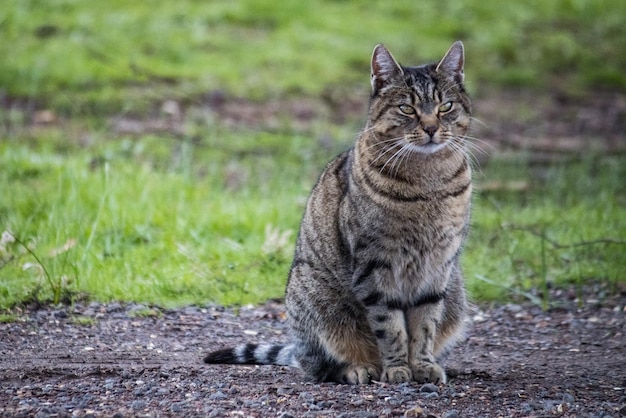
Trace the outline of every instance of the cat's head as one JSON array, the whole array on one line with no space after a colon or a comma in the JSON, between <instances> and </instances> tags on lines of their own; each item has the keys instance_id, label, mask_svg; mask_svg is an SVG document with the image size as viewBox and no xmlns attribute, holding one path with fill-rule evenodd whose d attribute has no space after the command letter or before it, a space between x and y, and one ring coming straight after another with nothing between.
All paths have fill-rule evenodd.
<instances>
[{"instance_id":1,"label":"cat's head","mask_svg":"<svg viewBox=\"0 0 626 418\"><path fill-rule=\"evenodd\" d=\"M462 42L456 41L438 63L414 67L405 67L400 65L382 44L377 46L374 50L371 63L371 74L372 94L369 113L368 128L382 141L386 141L390 145L396 141L412 152L424 154L433 154L449 146L453 147L461 142L469 127L471 108L470 102L463 86L464 74L464 48Z\"/></svg>"}]
</instances>

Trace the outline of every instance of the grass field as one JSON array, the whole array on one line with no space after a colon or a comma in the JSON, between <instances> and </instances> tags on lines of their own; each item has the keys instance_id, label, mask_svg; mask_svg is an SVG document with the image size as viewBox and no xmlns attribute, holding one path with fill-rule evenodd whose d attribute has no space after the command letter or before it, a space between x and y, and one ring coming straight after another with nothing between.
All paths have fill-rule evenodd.
<instances>
[{"instance_id":1,"label":"grass field","mask_svg":"<svg viewBox=\"0 0 626 418\"><path fill-rule=\"evenodd\" d=\"M455 38L463 39L469 52L467 68L469 90L526 88L580 95L595 89L626 89L624 46L626 39L626 3L619 1L502 2L498 3L427 1L419 4L408 0L374 5L359 1L211 1L210 7L199 1L108 2L106 8L84 1L41 1L7 0L0 14L0 93L0 197L0 310L31 300L60 302L86 296L100 300L130 300L167 306L195 303L245 304L282 296L300 218L309 189L328 160L351 144L359 127L353 120L341 125L323 119L298 130L288 122L273 128L228 126L199 110L208 94L245 97L259 103L303 96L311 100L341 100L343 94L363 94L368 82L368 60L373 44L383 41L405 62L417 62L438 57ZM526 296L542 304L541 290L549 286L601 282L612 288L625 281L623 257L626 232L626 157L591 154L572 163L535 168L521 156L496 158L476 173L477 186L472 232L463 262L473 298L484 301ZM134 135L111 131L112 120L121 117L160 118L165 99L199 111L185 114L182 135L144 130ZM482 188L489 182L525 184L524 188ZM50 114L49 122L36 120Z\"/></svg>"},{"instance_id":2,"label":"grass field","mask_svg":"<svg viewBox=\"0 0 626 418\"><path fill-rule=\"evenodd\" d=\"M461 2L448 0L376 2L353 1L241 0L214 0L209 3L184 0L175 2L155 1L130 3L124 0L112 0L96 7L90 0L5 0L0 16L0 57L0 84L9 96L27 98L48 103L57 110L74 115L127 111L145 111L156 100L167 98L195 99L205 92L219 88L241 96L262 99L272 95L295 94L317 95L325 89L341 86L362 86L373 45L385 42L399 58L414 63L437 59L455 39L462 39L468 48L467 73L471 75L470 90L483 81L508 86L531 86L576 91L592 86L626 88L624 45L626 41L626 3L618 0L567 0L487 3L474 0Z\"/></svg>"},{"instance_id":3,"label":"grass field","mask_svg":"<svg viewBox=\"0 0 626 418\"><path fill-rule=\"evenodd\" d=\"M163 305L214 302L240 305L282 295L299 220L308 191L327 158L338 150L320 150L319 144L310 137L279 133L208 131L200 142L178 142L169 137L144 135L139 138L98 139L90 146L68 144L64 137L16 138L0 146L1 182L4 190L0 211L3 227L20 240L15 242L5 233L0 249L0 306L6 307L18 301L61 299L82 292L103 300L135 300ZM624 179L625 158L599 157L582 162L549 167L538 173L529 170L523 160L494 161L475 176L479 185L488 181L520 181L529 185L523 190L500 190L476 193L473 226L464 262L471 292L479 300L499 300L549 285L601 281L613 285L624 281L622 256L625 244L612 243L626 236Z\"/></svg>"}]
</instances>

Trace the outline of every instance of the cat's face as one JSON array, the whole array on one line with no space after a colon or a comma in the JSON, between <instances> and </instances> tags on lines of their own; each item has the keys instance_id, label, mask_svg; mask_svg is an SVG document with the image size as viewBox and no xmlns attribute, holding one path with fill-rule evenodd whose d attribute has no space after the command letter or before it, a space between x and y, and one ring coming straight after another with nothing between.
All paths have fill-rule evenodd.
<instances>
[{"instance_id":1,"label":"cat's face","mask_svg":"<svg viewBox=\"0 0 626 418\"><path fill-rule=\"evenodd\" d=\"M395 152L429 154L436 153L448 147L459 147L469 127L471 109L469 99L463 87L463 44L457 41L439 63L417 67L401 67L383 45L377 46L372 57L372 85L373 91L370 107L368 126L385 147L398 148ZM395 153L391 148L390 153Z\"/></svg>"}]
</instances>

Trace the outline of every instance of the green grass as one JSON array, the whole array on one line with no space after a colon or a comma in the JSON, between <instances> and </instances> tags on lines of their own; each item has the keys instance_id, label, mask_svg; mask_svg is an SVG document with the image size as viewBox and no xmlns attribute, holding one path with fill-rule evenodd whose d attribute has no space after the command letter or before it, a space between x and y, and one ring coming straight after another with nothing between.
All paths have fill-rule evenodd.
<instances>
[{"instance_id":1,"label":"green grass","mask_svg":"<svg viewBox=\"0 0 626 418\"><path fill-rule=\"evenodd\" d=\"M320 147L314 139L296 134L218 131L205 132L201 141L176 140L168 136L121 137L113 141L95 140L93 146L74 145L60 134L18 138L0 144L0 164L5 168L0 174L0 226L19 240L13 240L7 232L0 251L0 306L33 298L57 301L64 299L68 291L73 294L85 292L101 300L137 300L164 305L217 301L230 304L241 304L281 296L302 208L310 187L328 155L340 151ZM287 231L292 231L288 241L280 238Z\"/></svg>"},{"instance_id":2,"label":"green grass","mask_svg":"<svg viewBox=\"0 0 626 418\"><path fill-rule=\"evenodd\" d=\"M122 137L114 141L99 140L88 146L68 143L62 136L17 138L0 144L0 184L3 198L0 204L0 225L20 240L21 244L5 237L0 248L0 308L31 299L57 301L83 294L101 300L130 300L167 306L210 302L239 305L282 296L303 204L315 178L328 159L351 141L350 132L338 132L335 149L322 149L312 135L243 131L205 131L202 140L181 141L165 136ZM473 226L464 261L470 291L477 300L500 300L549 285L581 284L600 281L614 285L625 281L622 259L626 229L626 188L622 180L626 174L625 157L599 157L586 161L532 169L522 160L493 161L477 175L477 183L523 181L526 189L477 192L475 199Z\"/></svg>"},{"instance_id":3,"label":"green grass","mask_svg":"<svg viewBox=\"0 0 626 418\"><path fill-rule=\"evenodd\" d=\"M591 87L626 88L626 57L622 47L626 42L626 3L619 0L567 0L487 3L482 1L402 0L392 2L265 0L214 0L209 3L186 0L137 2L113 0L99 6L88 0L5 0L0 15L0 85L8 96L33 101L71 115L150 110L155 101L167 99L201 100L205 93L216 90L261 100L274 95L318 95L325 91L361 87L367 82L368 61L374 45L383 41L407 65L440 58L453 40L463 39L467 47L467 72L475 85L484 83L499 86L531 86L574 92Z\"/></svg>"},{"instance_id":4,"label":"green grass","mask_svg":"<svg viewBox=\"0 0 626 418\"><path fill-rule=\"evenodd\" d=\"M614 291L618 284L626 282L626 276L623 271L623 254L626 249L626 184L621 180L626 173L625 157L596 156L584 161L569 162L547 167L531 167L524 161L495 161L493 165L485 169L485 179L503 184L503 190L479 192L476 196L473 215L473 226L464 261L470 291L479 300L500 300L518 296L540 300L544 307L549 301L548 288L572 285L580 292L585 284L604 283ZM506 183L512 181L526 183L526 189L506 191ZM479 175L476 182L482 183Z\"/></svg>"}]
</instances>

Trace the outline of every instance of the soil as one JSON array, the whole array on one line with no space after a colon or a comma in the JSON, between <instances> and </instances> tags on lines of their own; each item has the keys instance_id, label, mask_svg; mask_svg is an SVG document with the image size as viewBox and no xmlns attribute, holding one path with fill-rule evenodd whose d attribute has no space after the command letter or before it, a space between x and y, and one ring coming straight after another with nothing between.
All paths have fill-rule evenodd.
<instances>
[{"instance_id":1,"label":"soil","mask_svg":"<svg viewBox=\"0 0 626 418\"><path fill-rule=\"evenodd\" d=\"M288 341L283 304L276 300L260 306L231 309L214 306L165 310L133 304L110 304L88 303L69 306L31 308L20 312L12 321L0 324L0 417L131 416L346 417L613 417L626 416L626 292L596 300L601 290L589 287L584 298L577 300L575 291L552 293L552 308L545 311L535 305L526 303L474 308L469 336L451 353L445 364L449 377L448 385L407 383L397 385L378 383L359 386L308 382L299 370L280 366L204 365L201 360L206 351L247 341Z\"/></svg>"}]
</instances>

